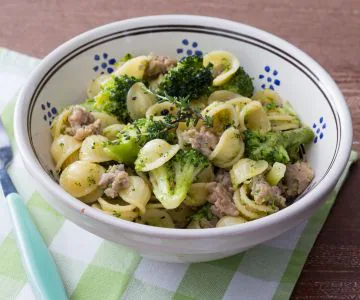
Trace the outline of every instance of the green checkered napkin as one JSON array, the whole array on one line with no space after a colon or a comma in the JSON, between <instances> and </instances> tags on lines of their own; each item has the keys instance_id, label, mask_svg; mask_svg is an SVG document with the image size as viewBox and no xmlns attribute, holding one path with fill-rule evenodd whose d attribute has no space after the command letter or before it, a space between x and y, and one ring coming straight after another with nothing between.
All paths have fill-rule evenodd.
<instances>
[{"instance_id":1,"label":"green checkered napkin","mask_svg":"<svg viewBox=\"0 0 360 300\"><path fill-rule=\"evenodd\" d=\"M310 250L334 202L351 164L357 159L357 154L353 152L344 175L319 211L306 222L287 233L269 242L257 246L243 253L224 259L207 263L189 264L172 264L143 259L133 251L121 246L113 244L81 229L53 210L36 190L36 184L25 170L14 143L15 158L9 172L19 192L23 196L32 215L58 266L70 298L91 300L106 299L112 300L119 299L241 299L288 299L296 282ZM0 198L0 299L35 299L25 275L15 241L10 218L5 200ZM37 64L39 60L0 48L0 111L5 125L13 140L12 124L14 104L18 90L25 81L30 72Z\"/></svg>"}]
</instances>

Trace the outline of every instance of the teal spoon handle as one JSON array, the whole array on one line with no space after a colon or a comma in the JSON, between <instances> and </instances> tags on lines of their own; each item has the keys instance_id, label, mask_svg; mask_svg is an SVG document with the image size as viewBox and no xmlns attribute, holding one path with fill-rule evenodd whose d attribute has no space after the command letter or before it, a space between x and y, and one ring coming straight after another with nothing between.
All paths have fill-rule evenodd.
<instances>
[{"instance_id":1,"label":"teal spoon handle","mask_svg":"<svg viewBox=\"0 0 360 300\"><path fill-rule=\"evenodd\" d=\"M36 298L36 299L47 300L66 300L68 298L56 266L47 247L34 224L28 211L25 205L17 193L12 193L6 196L8 202L17 240L18 246L26 272Z\"/></svg>"}]
</instances>

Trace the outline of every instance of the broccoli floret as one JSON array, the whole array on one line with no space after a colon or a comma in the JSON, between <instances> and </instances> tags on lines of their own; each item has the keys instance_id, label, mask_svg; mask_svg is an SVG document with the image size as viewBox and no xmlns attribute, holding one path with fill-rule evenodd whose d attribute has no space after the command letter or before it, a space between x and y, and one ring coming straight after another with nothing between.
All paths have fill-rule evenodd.
<instances>
[{"instance_id":1,"label":"broccoli floret","mask_svg":"<svg viewBox=\"0 0 360 300\"><path fill-rule=\"evenodd\" d=\"M299 152L300 145L310 143L314 137L313 131L308 127L303 127L297 129L280 132L274 132L262 133L258 131L253 131L249 130L245 132L245 142L246 156L254 160L265 160L271 163L278 162L286 164L290 162L292 157L294 157L294 152Z\"/></svg>"},{"instance_id":2,"label":"broccoli floret","mask_svg":"<svg viewBox=\"0 0 360 300\"><path fill-rule=\"evenodd\" d=\"M131 124L136 127L138 132L141 132L142 136L139 140L141 141L141 146L142 146L149 141L155 139L163 139L170 143L174 143L176 138L176 134L174 130L170 130L177 128L163 121L158 121L151 119L138 119Z\"/></svg>"},{"instance_id":3,"label":"broccoli floret","mask_svg":"<svg viewBox=\"0 0 360 300\"><path fill-rule=\"evenodd\" d=\"M131 165L135 160L141 147L142 142L139 137L142 137L141 133L139 133L137 129L131 124L129 124L122 129L117 135L117 139L107 142L104 147L104 151L114 160L126 164Z\"/></svg>"},{"instance_id":4,"label":"broccoli floret","mask_svg":"<svg viewBox=\"0 0 360 300\"><path fill-rule=\"evenodd\" d=\"M115 76L105 83L101 91L94 99L95 102L93 107L97 110L103 111L110 114L114 115L119 118L122 122L128 122L131 120L127 110L126 102L127 94L129 90L133 84L140 81L134 77L130 77L126 75L122 75L120 76Z\"/></svg>"},{"instance_id":5,"label":"broccoli floret","mask_svg":"<svg viewBox=\"0 0 360 300\"><path fill-rule=\"evenodd\" d=\"M175 137L175 133L171 131L163 130L166 129L166 124L160 121L156 121L148 119L138 119L132 123L127 125L117 134L117 138L115 140L107 142L104 148L105 151L110 155L113 160L130 165L134 163L141 148L144 144L153 139L159 138L167 140L169 142L174 142Z\"/></svg>"},{"instance_id":6,"label":"broccoli floret","mask_svg":"<svg viewBox=\"0 0 360 300\"><path fill-rule=\"evenodd\" d=\"M228 81L224 84L218 87L217 88L217 89L224 90L228 90L246 97L251 97L253 94L254 88L252 80L250 76L246 73L242 67L239 67L238 69L229 81Z\"/></svg>"},{"instance_id":7,"label":"broccoli floret","mask_svg":"<svg viewBox=\"0 0 360 300\"><path fill-rule=\"evenodd\" d=\"M203 63L203 58L199 56L193 55L185 58L178 63L176 67L172 68L163 78L160 82L157 90L157 94L181 97L189 97L191 100L196 99L203 95L208 93L213 80L212 71L212 65L210 64L204 68Z\"/></svg>"},{"instance_id":8,"label":"broccoli floret","mask_svg":"<svg viewBox=\"0 0 360 300\"><path fill-rule=\"evenodd\" d=\"M197 151L193 149L185 149L179 151L172 159L163 165L149 172L151 182L153 186L153 191L156 197L163 205L167 209L173 209L178 207L185 199L189 189L196 176L209 164L207 158Z\"/></svg>"}]
</instances>

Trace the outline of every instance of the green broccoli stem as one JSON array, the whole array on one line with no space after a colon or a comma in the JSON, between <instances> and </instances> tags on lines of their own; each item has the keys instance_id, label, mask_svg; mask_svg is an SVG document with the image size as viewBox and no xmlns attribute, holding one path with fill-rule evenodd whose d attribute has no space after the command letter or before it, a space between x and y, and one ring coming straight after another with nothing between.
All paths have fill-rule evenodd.
<instances>
[{"instance_id":1,"label":"green broccoli stem","mask_svg":"<svg viewBox=\"0 0 360 300\"><path fill-rule=\"evenodd\" d=\"M258 131L253 131L249 130L245 132L246 155L253 160L265 160L270 163L279 162L286 164L292 161L298 160L300 157L299 153L300 145L309 143L314 138L314 134L309 127L303 127L297 129L280 132L274 132L262 133Z\"/></svg>"},{"instance_id":2,"label":"green broccoli stem","mask_svg":"<svg viewBox=\"0 0 360 300\"><path fill-rule=\"evenodd\" d=\"M136 159L141 147L150 140L158 138L167 140L168 142L172 142L175 134L167 131L176 127L161 121L157 121L146 119L139 119L125 126L117 135L116 139L106 143L104 149L110 156L114 160L128 165L132 165Z\"/></svg>"},{"instance_id":3,"label":"green broccoli stem","mask_svg":"<svg viewBox=\"0 0 360 300\"><path fill-rule=\"evenodd\" d=\"M297 129L286 131L281 132L281 134L280 143L286 148L292 147L295 146L299 146L302 144L306 144L310 143L313 139L314 138L314 134L312 130L308 127L306 126Z\"/></svg>"},{"instance_id":4,"label":"green broccoli stem","mask_svg":"<svg viewBox=\"0 0 360 300\"><path fill-rule=\"evenodd\" d=\"M150 171L149 174L150 180L153 186L153 192L156 197L163 205L167 209L176 209L185 199L189 189L194 179L209 163L206 157L194 149L185 149L179 151L170 161L156 169Z\"/></svg>"}]
</instances>

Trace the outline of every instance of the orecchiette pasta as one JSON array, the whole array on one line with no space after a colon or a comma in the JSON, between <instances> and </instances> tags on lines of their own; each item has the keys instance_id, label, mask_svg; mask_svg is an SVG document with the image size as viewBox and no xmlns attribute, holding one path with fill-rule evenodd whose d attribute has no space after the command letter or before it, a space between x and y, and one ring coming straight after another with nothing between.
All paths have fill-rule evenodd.
<instances>
[{"instance_id":1,"label":"orecchiette pasta","mask_svg":"<svg viewBox=\"0 0 360 300\"><path fill-rule=\"evenodd\" d=\"M125 212L133 211L136 207L135 205L131 204L119 205L121 204L113 204L109 202L104 199L99 197L98 200L98 201L100 205L105 211L116 212L120 213Z\"/></svg>"},{"instance_id":2,"label":"orecchiette pasta","mask_svg":"<svg viewBox=\"0 0 360 300\"><path fill-rule=\"evenodd\" d=\"M127 205L113 204L109 202L102 198L99 198L98 201L100 208L101 209L106 212L117 217L125 220L132 221L136 218L138 217L138 213L133 210L137 207L134 205Z\"/></svg>"},{"instance_id":3,"label":"orecchiette pasta","mask_svg":"<svg viewBox=\"0 0 360 300\"><path fill-rule=\"evenodd\" d=\"M295 123L291 122L271 122L272 126L272 130L275 131L283 131L293 129L299 128L299 125Z\"/></svg>"},{"instance_id":4,"label":"orecchiette pasta","mask_svg":"<svg viewBox=\"0 0 360 300\"><path fill-rule=\"evenodd\" d=\"M157 209L164 209L163 205L162 204L158 202L159 203L150 203L150 202L146 205L146 209L156 208Z\"/></svg>"},{"instance_id":5,"label":"orecchiette pasta","mask_svg":"<svg viewBox=\"0 0 360 300\"><path fill-rule=\"evenodd\" d=\"M109 80L111 75L107 74L103 74L98 77L90 82L87 91L87 96L90 98L92 98L96 96L101 90L102 85Z\"/></svg>"},{"instance_id":6,"label":"orecchiette pasta","mask_svg":"<svg viewBox=\"0 0 360 300\"><path fill-rule=\"evenodd\" d=\"M116 139L119 133L124 127L124 125L122 124L114 124L104 128L104 129L102 133L107 139L111 141Z\"/></svg>"},{"instance_id":7,"label":"orecchiette pasta","mask_svg":"<svg viewBox=\"0 0 360 300\"><path fill-rule=\"evenodd\" d=\"M288 121L290 122L294 120L294 117L286 114L276 113L270 112L268 115L268 119L271 121Z\"/></svg>"},{"instance_id":8,"label":"orecchiette pasta","mask_svg":"<svg viewBox=\"0 0 360 300\"><path fill-rule=\"evenodd\" d=\"M157 168L164 164L168 161L179 151L180 147L179 145L171 145L164 140L160 139L155 139L148 142L142 147L140 151L137 159L135 163L136 170L144 172L148 172L149 171Z\"/></svg>"},{"instance_id":9,"label":"orecchiette pasta","mask_svg":"<svg viewBox=\"0 0 360 300\"><path fill-rule=\"evenodd\" d=\"M209 183L193 183L190 188L188 192L188 195L184 201L185 204L189 206L194 206L196 207L204 205L207 201L209 192L208 187Z\"/></svg>"},{"instance_id":10,"label":"orecchiette pasta","mask_svg":"<svg viewBox=\"0 0 360 300\"><path fill-rule=\"evenodd\" d=\"M57 138L59 135L63 133L65 129L68 125L68 117L70 114L72 110L73 106L70 106L62 111L53 121L51 125L51 129L50 129L53 139Z\"/></svg>"},{"instance_id":11,"label":"orecchiette pasta","mask_svg":"<svg viewBox=\"0 0 360 300\"><path fill-rule=\"evenodd\" d=\"M224 216L217 222L216 227L222 227L235 225L240 224L247 222L247 220L242 217Z\"/></svg>"},{"instance_id":12,"label":"orecchiette pasta","mask_svg":"<svg viewBox=\"0 0 360 300\"><path fill-rule=\"evenodd\" d=\"M215 181L215 178L214 169L212 165L209 165L209 166L202 170L198 175L195 181L196 182L202 183L203 182L211 182Z\"/></svg>"},{"instance_id":13,"label":"orecchiette pasta","mask_svg":"<svg viewBox=\"0 0 360 300\"><path fill-rule=\"evenodd\" d=\"M174 228L175 226L173 220L165 209L161 209L152 208L148 209L147 209L145 214L141 216L137 222L153 226L159 227Z\"/></svg>"},{"instance_id":14,"label":"orecchiette pasta","mask_svg":"<svg viewBox=\"0 0 360 300\"><path fill-rule=\"evenodd\" d=\"M162 120L167 115L175 115L177 111L177 108L175 104L165 101L166 102L157 103L149 107L146 112L146 118L148 119L152 118L154 120Z\"/></svg>"},{"instance_id":15,"label":"orecchiette pasta","mask_svg":"<svg viewBox=\"0 0 360 300\"><path fill-rule=\"evenodd\" d=\"M257 219L273 213L279 210L276 206L262 204L258 204L247 196L248 188L245 184L235 191L234 198L234 202L236 207L244 218L251 220Z\"/></svg>"},{"instance_id":16,"label":"orecchiette pasta","mask_svg":"<svg viewBox=\"0 0 360 300\"><path fill-rule=\"evenodd\" d=\"M234 106L235 109L237 114L240 116L240 113L244 106L252 101L251 99L244 97L238 97L229 100L226 102Z\"/></svg>"},{"instance_id":17,"label":"orecchiette pasta","mask_svg":"<svg viewBox=\"0 0 360 300\"><path fill-rule=\"evenodd\" d=\"M239 120L235 110L234 106L228 103L213 102L212 104L211 104L202 111L202 115L207 116L212 118L212 125L214 129L220 132L224 130L224 126L225 127L229 125L234 125L232 126L237 127L239 124Z\"/></svg>"},{"instance_id":18,"label":"orecchiette pasta","mask_svg":"<svg viewBox=\"0 0 360 300\"><path fill-rule=\"evenodd\" d=\"M51 147L51 153L53 158L56 163L56 170L59 171L62 167L65 161L81 147L81 142L75 139L74 137L66 135L59 135L58 137L53 140Z\"/></svg>"},{"instance_id":19,"label":"orecchiette pasta","mask_svg":"<svg viewBox=\"0 0 360 300\"><path fill-rule=\"evenodd\" d=\"M139 79L142 79L149 60L149 56L139 56L131 59L126 62L113 72L113 75L118 76L123 75L132 76Z\"/></svg>"},{"instance_id":20,"label":"orecchiette pasta","mask_svg":"<svg viewBox=\"0 0 360 300\"><path fill-rule=\"evenodd\" d=\"M119 124L119 122L116 117L110 115L105 113L97 112L92 112L92 114L95 118L96 119L100 119L101 121L101 130L102 130L107 127L112 125Z\"/></svg>"},{"instance_id":21,"label":"orecchiette pasta","mask_svg":"<svg viewBox=\"0 0 360 300\"><path fill-rule=\"evenodd\" d=\"M274 91L270 89L265 89L257 92L253 95L252 99L259 101L264 105L267 104L273 103L279 105L280 105L284 102L283 101L279 95Z\"/></svg>"},{"instance_id":22,"label":"orecchiette pasta","mask_svg":"<svg viewBox=\"0 0 360 300\"><path fill-rule=\"evenodd\" d=\"M197 110L203 110L208 104L208 98L203 96L204 97L201 97L197 99L195 100L197 101L190 102L190 107Z\"/></svg>"},{"instance_id":23,"label":"orecchiette pasta","mask_svg":"<svg viewBox=\"0 0 360 300\"><path fill-rule=\"evenodd\" d=\"M78 199L83 202L87 204L89 204L93 203L99 199L103 194L103 190L101 188L97 188L92 192L82 197L79 197Z\"/></svg>"},{"instance_id":24,"label":"orecchiette pasta","mask_svg":"<svg viewBox=\"0 0 360 300\"><path fill-rule=\"evenodd\" d=\"M88 97L83 103L66 107L53 121L51 127L52 143L50 149L61 187L72 196L109 216L146 225L173 228L203 229L236 225L260 218L284 208L288 199L293 199L303 191L303 187L292 186L293 181L307 187L315 175L307 161L303 148L315 138L312 128L303 125L289 102L282 100L278 93L269 89L257 90L254 94L254 84L251 77L232 53L225 51L212 51L203 55L189 55L178 61L170 57L154 54L135 56L129 53L115 63L115 58L108 62L115 70L110 74L102 75L91 81L86 91Z\"/></svg>"},{"instance_id":25,"label":"orecchiette pasta","mask_svg":"<svg viewBox=\"0 0 360 300\"><path fill-rule=\"evenodd\" d=\"M241 131L244 131L248 129L253 130L259 130L264 132L268 132L271 128L271 125L267 115L265 111L260 102L256 101L251 101L243 107L243 108L240 112L240 119L239 117Z\"/></svg>"},{"instance_id":26,"label":"orecchiette pasta","mask_svg":"<svg viewBox=\"0 0 360 300\"><path fill-rule=\"evenodd\" d=\"M129 176L129 187L128 187L124 189L120 190L119 195L123 200L130 204L132 204L136 206L140 211L141 214L145 213L146 209L145 210L146 205L150 199L151 197L151 191L149 187L146 183L141 177L137 176Z\"/></svg>"},{"instance_id":27,"label":"orecchiette pasta","mask_svg":"<svg viewBox=\"0 0 360 300\"><path fill-rule=\"evenodd\" d=\"M188 130L189 129L189 125L188 127L185 122L180 122L178 125L177 130L176 128L176 133L178 141L178 146L179 144L180 148L184 148L186 144L184 141L183 135L184 131Z\"/></svg>"},{"instance_id":28,"label":"orecchiette pasta","mask_svg":"<svg viewBox=\"0 0 360 300\"><path fill-rule=\"evenodd\" d=\"M101 176L105 171L103 167L97 164L89 162L83 161L76 161L64 169L61 174L59 183L68 193L75 197L81 197L85 196L89 194L98 188L98 184Z\"/></svg>"},{"instance_id":29,"label":"orecchiette pasta","mask_svg":"<svg viewBox=\"0 0 360 300\"><path fill-rule=\"evenodd\" d=\"M293 129L301 127L300 126L300 122L298 118L293 113L290 108L289 108L278 107L273 109L268 112L268 119L269 119L271 123L271 127L273 131L281 131Z\"/></svg>"},{"instance_id":30,"label":"orecchiette pasta","mask_svg":"<svg viewBox=\"0 0 360 300\"><path fill-rule=\"evenodd\" d=\"M107 138L101 135L93 135L88 137L83 141L83 142L81 146L79 155L79 159L83 161L95 162L97 163L104 162L112 160L112 159L109 155L109 154L104 151L104 145L108 140Z\"/></svg>"},{"instance_id":31,"label":"orecchiette pasta","mask_svg":"<svg viewBox=\"0 0 360 300\"><path fill-rule=\"evenodd\" d=\"M219 73L216 76L213 81L213 86L219 86L223 84L229 80L239 68L240 64L238 60L232 53L225 51L212 51L204 56L204 66L206 66L210 63L212 63L214 67L215 73Z\"/></svg>"},{"instance_id":32,"label":"orecchiette pasta","mask_svg":"<svg viewBox=\"0 0 360 300\"><path fill-rule=\"evenodd\" d=\"M233 165L232 169L230 170L230 174L231 180L234 186L235 187L236 187L242 183L253 177L258 175L261 174L267 170L268 166L268 162L264 160L256 161L252 160L248 158L241 158L237 163Z\"/></svg>"},{"instance_id":33,"label":"orecchiette pasta","mask_svg":"<svg viewBox=\"0 0 360 300\"><path fill-rule=\"evenodd\" d=\"M219 141L215 148L210 155L209 158L215 166L223 168L228 168L232 166L243 156L245 147L243 142L241 138L239 130L231 127L226 129L221 136Z\"/></svg>"},{"instance_id":34,"label":"orecchiette pasta","mask_svg":"<svg viewBox=\"0 0 360 300\"><path fill-rule=\"evenodd\" d=\"M76 151L69 156L63 163L61 167L61 169L64 169L69 165L79 160L79 150Z\"/></svg>"},{"instance_id":35,"label":"orecchiette pasta","mask_svg":"<svg viewBox=\"0 0 360 300\"><path fill-rule=\"evenodd\" d=\"M240 97L241 96L233 92L226 90L220 90L212 92L208 98L208 104L210 104L214 102L224 102L229 100L232 99Z\"/></svg>"},{"instance_id":36,"label":"orecchiette pasta","mask_svg":"<svg viewBox=\"0 0 360 300\"><path fill-rule=\"evenodd\" d=\"M140 82L138 82L133 85L128 92L127 97L127 109L131 118L134 120L145 117L146 112L148 108L155 104L156 102L155 96L145 91L145 87L146 88L144 84Z\"/></svg>"},{"instance_id":37,"label":"orecchiette pasta","mask_svg":"<svg viewBox=\"0 0 360 300\"><path fill-rule=\"evenodd\" d=\"M136 175L137 175L143 179L144 181L150 188L151 190L152 186L151 183L147 175L147 173L139 171L136 171L135 169ZM151 198L150 199L151 201Z\"/></svg>"}]
</instances>

